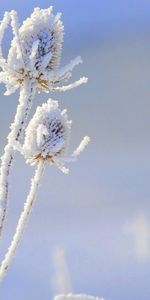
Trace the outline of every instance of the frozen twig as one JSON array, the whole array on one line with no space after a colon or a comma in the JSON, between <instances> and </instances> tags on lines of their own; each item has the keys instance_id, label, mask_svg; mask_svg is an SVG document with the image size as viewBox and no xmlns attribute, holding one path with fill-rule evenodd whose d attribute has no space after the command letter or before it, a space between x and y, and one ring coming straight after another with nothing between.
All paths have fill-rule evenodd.
<instances>
[{"instance_id":1,"label":"frozen twig","mask_svg":"<svg viewBox=\"0 0 150 300\"><path fill-rule=\"evenodd\" d=\"M66 86L54 87L53 86L52 91L60 92L64 92L70 90L79 86L84 83L87 83L88 79L89 78L83 77L80 78L80 79Z\"/></svg>"},{"instance_id":2,"label":"frozen twig","mask_svg":"<svg viewBox=\"0 0 150 300\"><path fill-rule=\"evenodd\" d=\"M0 24L0 83L3 82L6 87L5 95L11 95L18 87L20 90L20 97L14 121L10 128L11 130L8 136L8 142L4 150L4 153L1 159L0 178L0 236L1 236L7 209L9 183L8 178L15 151L20 151L25 157L27 163L38 165L34 178L31 183L31 188L22 214L19 220L13 240L0 267L0 279L3 279L15 251L20 240L24 226L31 209L44 168L46 162L53 164L66 174L69 170L65 166L66 162L73 161L83 150L89 141L86 136L71 157L67 158L67 150L69 142L71 129L71 121L69 121L66 110L60 111L57 101L48 100L48 102L37 108L36 112L26 128L26 124L27 120L35 94L40 91L51 92L63 92L69 90L87 82L87 78L83 77L67 86L62 86L63 82L69 79L75 66L82 62L81 58L77 57L64 67L59 69L62 47L64 31L64 27L61 18L61 13L53 14L52 7L45 9L41 9L36 7L30 17L26 19L20 28L16 11L6 12L3 19ZM9 50L7 59L3 58L2 47L2 40L6 29L10 21L14 36ZM25 128L26 130L24 144L22 139Z\"/></svg>"},{"instance_id":3,"label":"frozen twig","mask_svg":"<svg viewBox=\"0 0 150 300\"><path fill-rule=\"evenodd\" d=\"M0 179L0 236L2 233L2 231L6 213L8 196L8 178L10 170L14 155L13 145L15 141L20 141L21 136L23 130L26 125L26 123L31 107L32 103L35 93L35 84L34 86L31 80L27 80L22 87L20 93L19 103L17 109L16 115L14 121L11 126L11 130L8 136L8 142L4 149L4 153L2 157L1 158Z\"/></svg>"},{"instance_id":4,"label":"frozen twig","mask_svg":"<svg viewBox=\"0 0 150 300\"><path fill-rule=\"evenodd\" d=\"M3 58L2 53L2 49L1 45L2 41L6 28L7 28L10 21L10 14L9 12L5 12L4 17L0 24L0 59L1 59Z\"/></svg>"},{"instance_id":5,"label":"frozen twig","mask_svg":"<svg viewBox=\"0 0 150 300\"><path fill-rule=\"evenodd\" d=\"M2 280L8 268L15 253L17 247L20 241L25 225L25 224L30 213L34 202L36 198L37 191L40 183L43 172L44 172L45 164L42 160L38 164L35 174L34 178L31 181L31 188L29 194L25 203L23 212L22 212L17 225L15 234L9 247L4 259L1 264L0 267L0 280Z\"/></svg>"},{"instance_id":6,"label":"frozen twig","mask_svg":"<svg viewBox=\"0 0 150 300\"><path fill-rule=\"evenodd\" d=\"M73 153L72 156L75 157L79 156L82 151L83 151L90 141L90 137L89 136L85 136L82 140L78 147L77 148Z\"/></svg>"},{"instance_id":7,"label":"frozen twig","mask_svg":"<svg viewBox=\"0 0 150 300\"><path fill-rule=\"evenodd\" d=\"M40 107L38 107L33 117L29 123L26 129L25 137L25 141L22 147L20 143L16 139L16 143L20 144L20 150L30 164L37 164L37 170L33 179L31 183L31 188L25 204L23 213L22 213L18 223L15 235L3 261L0 268L0 279L3 279L3 277L8 268L8 267L19 242L27 217L29 214L34 200L36 195L37 190L44 168L46 162L50 164L54 164L64 172L66 173L67 170L64 164L66 160L65 158L68 147L70 137L71 129L71 121L68 120L67 111L65 110L61 111L58 106L58 102L50 99ZM89 140L87 136L81 143L75 155L79 155ZM12 148L11 140L14 141L14 138L11 133L9 138L10 140L10 145ZM4 181L5 186L4 191L7 195L7 186ZM8 152L8 158L11 152L12 155L12 149L11 147ZM4 180L8 170L4 168L5 173ZM16 124L14 127L16 130Z\"/></svg>"}]
</instances>

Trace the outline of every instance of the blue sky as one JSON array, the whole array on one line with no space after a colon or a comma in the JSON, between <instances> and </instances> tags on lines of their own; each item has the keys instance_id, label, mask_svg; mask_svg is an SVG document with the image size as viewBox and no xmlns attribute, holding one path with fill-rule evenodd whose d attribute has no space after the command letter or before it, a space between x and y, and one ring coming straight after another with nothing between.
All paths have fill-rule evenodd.
<instances>
[{"instance_id":1,"label":"blue sky","mask_svg":"<svg viewBox=\"0 0 150 300\"><path fill-rule=\"evenodd\" d=\"M99 24L103 22L109 23L118 23L123 21L126 22L131 19L138 20L142 19L148 20L150 11L150 5L149 1L144 1L139 0L135 1L131 0L122 1L118 0L100 1L96 0L90 1L92 0L72 1L64 1L56 0L50 1L46 0L40 1L31 1L27 0L25 5L19 1L14 0L10 2L1 0L1 15L6 10L15 9L19 12L19 16L22 18L27 16L35 6L46 7L53 4L55 11L62 11L66 27L68 24L74 26L80 24L83 26L91 25L91 30L94 24Z\"/></svg>"},{"instance_id":2,"label":"blue sky","mask_svg":"<svg viewBox=\"0 0 150 300\"><path fill-rule=\"evenodd\" d=\"M55 246L60 246L65 250L67 263L74 293L87 293L113 300L124 300L128 299L149 300L150 289L149 284L150 246L150 191L149 187L150 169L150 92L149 88L150 74L150 2L142 0L132 1L83 0L25 1L7 1L1 0L1 19L5 10L16 9L21 23L30 14L35 6L46 7L52 4L54 8L54 12L61 11L66 31L62 56L62 64L68 63L70 59L81 54L84 63L75 69L72 80L84 75L89 76L89 84L64 94L49 95L54 99L58 99L62 108L68 108L69 117L73 120L73 128L72 149L77 145L82 136L87 134L91 136L91 143L77 163L72 165L69 176L65 176L53 168L47 169L40 189L38 198L18 251L6 278L0 288L0 299L12 300L12 295L15 300L52 299L54 294L53 283L53 271L52 252ZM0 253L2 257L9 243L29 187L30 178L35 170L25 165L23 158L17 155L10 180L11 189L9 210L5 235L3 239ZM3 96L4 88L1 84L0 95L1 104L0 127L0 150L2 154L8 131L14 115L18 99L18 93L8 97ZM48 95L37 95L31 113L35 111L36 106L47 100ZM7 38L10 34L10 28L5 39L4 49L8 48Z\"/></svg>"}]
</instances>

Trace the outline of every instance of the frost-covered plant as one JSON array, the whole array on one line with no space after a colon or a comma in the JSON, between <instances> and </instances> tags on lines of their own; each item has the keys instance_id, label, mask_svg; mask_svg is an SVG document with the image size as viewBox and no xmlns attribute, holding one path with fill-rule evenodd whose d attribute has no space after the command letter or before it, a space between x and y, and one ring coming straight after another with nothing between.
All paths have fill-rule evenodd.
<instances>
[{"instance_id":1,"label":"frost-covered plant","mask_svg":"<svg viewBox=\"0 0 150 300\"><path fill-rule=\"evenodd\" d=\"M7 62L1 55L2 67L3 71L0 75L0 80L6 84L7 91L5 94L9 94L13 92L24 83L24 81L28 78L34 79L38 91L42 90L47 91L63 91L69 88L67 87L58 87L58 84L69 79L74 66L82 62L81 58L77 57L66 66L61 69L57 69L59 68L62 46L64 31L64 27L61 19L61 13L57 13L57 16L53 15L51 6L50 8L46 9L35 8L31 16L24 21L22 26L19 29L16 11L14 11L5 14L4 20L7 27L10 17L12 20L12 26L14 35L8 55ZM76 83L81 84L87 81L87 78L83 77ZM74 84L69 86L70 89ZM4 29L3 27L2 33L4 33Z\"/></svg>"},{"instance_id":2,"label":"frost-covered plant","mask_svg":"<svg viewBox=\"0 0 150 300\"><path fill-rule=\"evenodd\" d=\"M23 146L22 151L26 159L26 161L32 165L36 164L40 161L47 161L52 164L62 167L64 162L69 140L70 139L71 123L68 119L67 112L66 110L60 111L58 107L58 101L52 101L50 98L47 103L45 103L40 107L38 107L35 114L27 127L25 137L25 141ZM63 171L65 170L63 166Z\"/></svg>"},{"instance_id":3,"label":"frost-covered plant","mask_svg":"<svg viewBox=\"0 0 150 300\"><path fill-rule=\"evenodd\" d=\"M75 87L83 83L87 82L87 78L83 77L77 81L67 86L60 86L58 85L66 81L71 77L73 68L77 65L82 62L81 58L77 57L64 67L59 69L63 38L64 28L61 18L61 14L59 13L55 15L52 12L52 7L45 9L35 8L31 16L24 21L22 26L19 28L17 13L14 11L6 12L3 19L0 24L0 64L1 68L0 77L0 81L6 85L6 90L5 95L9 95L17 90L17 88L20 88L20 96L16 114L14 121L11 126L11 130L8 136L8 143L4 150L4 154L1 159L0 180L0 235L1 235L7 207L8 189L8 177L13 159L14 155L14 149L13 147L16 142L21 140L26 124L32 104L36 92L45 91L43 92L65 91ZM4 58L2 52L2 42L5 31L9 24L10 21L14 35L7 59Z\"/></svg>"},{"instance_id":4,"label":"frost-covered plant","mask_svg":"<svg viewBox=\"0 0 150 300\"><path fill-rule=\"evenodd\" d=\"M71 125L72 121L68 120L67 111L65 108L62 112L58 107L58 102L50 99L47 102L37 108L36 112L26 129L25 140L24 144L22 148L22 152L26 159L26 161L32 165L36 164L40 161L47 161L51 164L55 164L61 170L65 173L68 173L69 170L64 167L64 163L75 159L85 147L89 141L89 137L84 137L79 146L73 153L70 157L67 153L70 138L71 130Z\"/></svg>"},{"instance_id":5,"label":"frost-covered plant","mask_svg":"<svg viewBox=\"0 0 150 300\"><path fill-rule=\"evenodd\" d=\"M66 110L61 111L58 106L58 102L50 99L40 107L38 107L26 130L25 141L23 146L16 144L15 147L25 156L27 163L30 163L31 165L36 164L37 168L34 177L31 182L31 188L28 196L24 206L24 209L20 217L18 224L16 228L16 232L13 238L12 242L0 267L0 279L2 279L4 275L7 270L22 235L25 223L30 212L34 201L36 197L37 191L44 169L47 164L54 164L63 172L67 174L69 170L63 164L68 161L73 160L81 153L90 140L88 136L84 137L79 146L73 153L70 157L67 154L71 131L71 122L68 118Z\"/></svg>"}]
</instances>

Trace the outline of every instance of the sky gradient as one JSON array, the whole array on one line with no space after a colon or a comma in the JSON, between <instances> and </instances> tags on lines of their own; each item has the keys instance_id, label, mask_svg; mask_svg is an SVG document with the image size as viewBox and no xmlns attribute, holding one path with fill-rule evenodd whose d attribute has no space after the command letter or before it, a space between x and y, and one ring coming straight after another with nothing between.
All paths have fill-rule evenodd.
<instances>
[{"instance_id":1,"label":"sky gradient","mask_svg":"<svg viewBox=\"0 0 150 300\"><path fill-rule=\"evenodd\" d=\"M41 105L49 97L59 100L61 108L68 108L68 115L73 121L72 139L70 148L74 149L84 134L91 136L91 142L76 164L70 165L70 174L66 176L53 167L47 168L38 194L38 198L32 213L19 248L6 277L0 288L0 300L14 300L52 299L55 294L60 292L56 274L57 267L54 258L55 249L62 249L64 255L62 259L65 263L66 273L63 275L69 278L69 286L73 292L90 294L112 300L124 300L128 299L143 300L149 300L150 288L150 192L149 184L150 170L150 93L149 85L150 77L150 1L89 0L63 1L26 1L25 5L20 1L7 1L1 0L1 19L5 10L16 9L21 23L30 14L36 5L46 9L49 5L54 5L54 12L61 11L65 29L64 45L62 56L62 65L66 64L73 58L78 55L82 56L84 63L76 68L72 80L84 75L89 77L89 83L74 90L61 94L49 95L41 94L37 96L32 109L32 115L37 105ZM30 179L34 172L34 168L26 165L23 158L17 154L11 173L10 184L9 209L4 237L1 243L0 257L2 258L14 232L16 224L29 188ZM2 95L5 87L1 85L0 92L1 109L0 120L0 153L2 154L9 128L14 116L18 99L18 92L8 97ZM11 32L9 28L4 41L4 52L7 53L11 37Z\"/></svg>"}]
</instances>

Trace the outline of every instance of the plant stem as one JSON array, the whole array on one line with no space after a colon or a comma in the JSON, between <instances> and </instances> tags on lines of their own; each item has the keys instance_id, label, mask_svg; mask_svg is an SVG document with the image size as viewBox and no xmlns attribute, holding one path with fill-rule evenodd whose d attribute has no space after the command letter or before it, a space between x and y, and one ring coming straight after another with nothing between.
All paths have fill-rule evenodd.
<instances>
[{"instance_id":1,"label":"plant stem","mask_svg":"<svg viewBox=\"0 0 150 300\"><path fill-rule=\"evenodd\" d=\"M24 205L24 209L19 219L14 236L3 261L2 262L0 268L0 280L2 280L6 272L15 253L17 247L20 241L25 225L25 224L30 213L34 202L36 198L37 191L42 177L45 167L45 163L44 161L40 161L36 170L34 178L31 181L31 186L29 194L26 201Z\"/></svg>"},{"instance_id":2,"label":"plant stem","mask_svg":"<svg viewBox=\"0 0 150 300\"><path fill-rule=\"evenodd\" d=\"M20 141L23 131L25 127L26 123L32 104L36 89L35 84L31 79L26 79L23 85L20 90L19 104L18 105L14 121L11 125L11 130L7 138L8 142L4 149L4 153L2 157L1 158L0 179L0 237L2 234L2 232L6 214L8 198L8 178L14 155L14 151L13 147L16 142Z\"/></svg>"}]
</instances>

